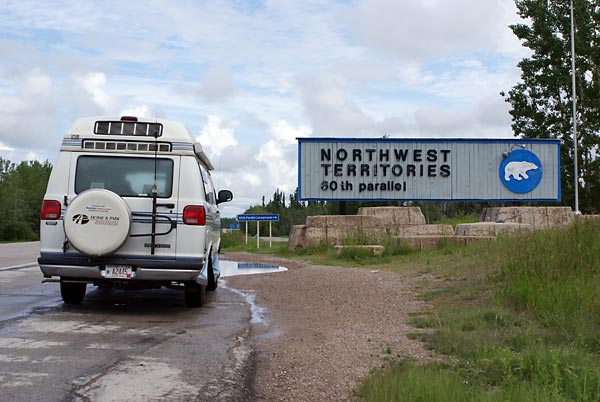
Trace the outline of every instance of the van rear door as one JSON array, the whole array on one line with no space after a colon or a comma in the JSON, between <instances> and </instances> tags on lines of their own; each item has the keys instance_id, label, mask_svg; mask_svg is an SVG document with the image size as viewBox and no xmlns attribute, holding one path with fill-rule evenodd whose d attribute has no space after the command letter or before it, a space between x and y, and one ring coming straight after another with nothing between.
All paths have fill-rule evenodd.
<instances>
[{"instance_id":1,"label":"van rear door","mask_svg":"<svg viewBox=\"0 0 600 402\"><path fill-rule=\"evenodd\" d=\"M104 188L116 193L126 202L132 213L130 236L114 254L117 255L146 257L152 255L175 258L177 231L175 227L179 218L177 213L178 207L178 183L172 177L179 177L179 157L143 155L132 155L102 153L97 155L89 154L79 154L73 159L75 176L73 181L73 196L88 189L95 188ZM154 222L156 235L153 242L151 234L153 225L152 214L154 194L156 195L156 218Z\"/></svg>"}]
</instances>

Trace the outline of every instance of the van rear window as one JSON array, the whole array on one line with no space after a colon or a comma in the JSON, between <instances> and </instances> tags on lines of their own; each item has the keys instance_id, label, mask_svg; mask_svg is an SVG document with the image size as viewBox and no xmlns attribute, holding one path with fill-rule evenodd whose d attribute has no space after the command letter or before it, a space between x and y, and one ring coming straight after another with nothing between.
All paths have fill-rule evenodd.
<instances>
[{"instance_id":1,"label":"van rear window","mask_svg":"<svg viewBox=\"0 0 600 402\"><path fill-rule=\"evenodd\" d=\"M75 178L75 192L79 193L92 188L105 188L122 196L135 197L148 197L152 195L152 184L157 183L157 195L161 198L169 198L172 193L173 171L173 160L166 158L156 158L156 165L154 158L100 156L86 156L78 157Z\"/></svg>"}]
</instances>

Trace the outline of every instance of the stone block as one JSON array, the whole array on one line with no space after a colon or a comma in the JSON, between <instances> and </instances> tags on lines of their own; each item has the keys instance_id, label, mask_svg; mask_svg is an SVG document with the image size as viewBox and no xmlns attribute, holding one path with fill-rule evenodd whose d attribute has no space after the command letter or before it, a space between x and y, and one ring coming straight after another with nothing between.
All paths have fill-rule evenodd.
<instances>
[{"instance_id":1,"label":"stone block","mask_svg":"<svg viewBox=\"0 0 600 402\"><path fill-rule=\"evenodd\" d=\"M388 223L394 221L394 207L361 207L358 211L357 215L362 216L376 216L383 220L384 222Z\"/></svg>"},{"instance_id":2,"label":"stone block","mask_svg":"<svg viewBox=\"0 0 600 402\"><path fill-rule=\"evenodd\" d=\"M398 235L401 236L446 236L444 237L454 236L454 231L451 225L432 224L430 225L415 225L403 227L398 230Z\"/></svg>"},{"instance_id":3,"label":"stone block","mask_svg":"<svg viewBox=\"0 0 600 402\"><path fill-rule=\"evenodd\" d=\"M455 235L458 236L482 237L495 236L502 234L510 234L533 231L532 225L524 223L506 223L484 222L457 224L455 231Z\"/></svg>"},{"instance_id":4,"label":"stone block","mask_svg":"<svg viewBox=\"0 0 600 402\"><path fill-rule=\"evenodd\" d=\"M305 223L307 227L320 228L326 228L327 226L327 216L323 215L323 216L314 215L316 216L307 216L305 222Z\"/></svg>"},{"instance_id":5,"label":"stone block","mask_svg":"<svg viewBox=\"0 0 600 402\"><path fill-rule=\"evenodd\" d=\"M453 242L453 237L439 236L393 236L392 241L400 243L407 246L411 249L415 251L433 250L448 242Z\"/></svg>"},{"instance_id":6,"label":"stone block","mask_svg":"<svg viewBox=\"0 0 600 402\"><path fill-rule=\"evenodd\" d=\"M331 215L327 217L327 227L329 228L334 227L345 228L350 230L354 230L363 228L384 228L384 222L380 217L374 216L348 215Z\"/></svg>"},{"instance_id":7,"label":"stone block","mask_svg":"<svg viewBox=\"0 0 600 402\"><path fill-rule=\"evenodd\" d=\"M334 245L338 245L343 243L348 238L353 236L357 236L358 230L349 231L345 228L337 227L328 227L326 232L326 240L329 244Z\"/></svg>"},{"instance_id":8,"label":"stone block","mask_svg":"<svg viewBox=\"0 0 600 402\"><path fill-rule=\"evenodd\" d=\"M327 242L327 228L313 227L307 225L305 232L305 246L317 246L323 242Z\"/></svg>"},{"instance_id":9,"label":"stone block","mask_svg":"<svg viewBox=\"0 0 600 402\"><path fill-rule=\"evenodd\" d=\"M600 215L596 215L598 214L594 215L575 215L575 219L578 221L583 222L587 221L600 220Z\"/></svg>"},{"instance_id":10,"label":"stone block","mask_svg":"<svg viewBox=\"0 0 600 402\"><path fill-rule=\"evenodd\" d=\"M491 208L487 208L483 211L481 219L484 222L499 222L522 223L531 225L534 230L548 228L571 224L574 220L574 214L570 207L495 207Z\"/></svg>"},{"instance_id":11,"label":"stone block","mask_svg":"<svg viewBox=\"0 0 600 402\"><path fill-rule=\"evenodd\" d=\"M356 248L366 250L368 250L371 254L376 255L380 255L384 252L385 248L383 246L379 245L363 245L351 246L335 245L334 248L336 254L341 254L342 250L349 248Z\"/></svg>"},{"instance_id":12,"label":"stone block","mask_svg":"<svg viewBox=\"0 0 600 402\"><path fill-rule=\"evenodd\" d=\"M426 225L427 223L426 219L421 210L420 207L404 207L395 209L396 217L395 224L402 226L403 225Z\"/></svg>"},{"instance_id":13,"label":"stone block","mask_svg":"<svg viewBox=\"0 0 600 402\"><path fill-rule=\"evenodd\" d=\"M548 219L546 227L551 227L563 225L567 225L573 223L575 219L575 215L570 207L546 207Z\"/></svg>"},{"instance_id":14,"label":"stone block","mask_svg":"<svg viewBox=\"0 0 600 402\"><path fill-rule=\"evenodd\" d=\"M374 216L380 217L384 223L386 227L393 227L415 225L422 225L426 224L426 220L419 207L364 207L359 209L358 213L359 215Z\"/></svg>"},{"instance_id":15,"label":"stone block","mask_svg":"<svg viewBox=\"0 0 600 402\"><path fill-rule=\"evenodd\" d=\"M291 229L288 241L288 248L291 252L299 249L303 247L306 241L306 225L293 225Z\"/></svg>"}]
</instances>

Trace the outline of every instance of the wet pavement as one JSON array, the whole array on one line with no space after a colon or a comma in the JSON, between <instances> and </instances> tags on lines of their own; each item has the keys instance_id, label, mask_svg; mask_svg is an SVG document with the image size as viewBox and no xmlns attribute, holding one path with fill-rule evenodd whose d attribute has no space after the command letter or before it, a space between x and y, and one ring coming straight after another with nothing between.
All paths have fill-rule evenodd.
<instances>
[{"instance_id":1,"label":"wet pavement","mask_svg":"<svg viewBox=\"0 0 600 402\"><path fill-rule=\"evenodd\" d=\"M55 283L41 284L42 275L35 261L39 248L39 242L0 246L0 387L1 399L16 402L71 400L100 402L119 401L253 401L254 352L249 338L252 325L264 323L264 310L254 302L254 294L227 288L226 277L284 271L283 267L261 264L220 261L224 279L216 292L207 292L207 302L202 308L185 308L182 292L169 289L145 290L141 291L101 289L88 285L86 297L81 305L64 305L60 297L59 285Z\"/></svg>"}]
</instances>

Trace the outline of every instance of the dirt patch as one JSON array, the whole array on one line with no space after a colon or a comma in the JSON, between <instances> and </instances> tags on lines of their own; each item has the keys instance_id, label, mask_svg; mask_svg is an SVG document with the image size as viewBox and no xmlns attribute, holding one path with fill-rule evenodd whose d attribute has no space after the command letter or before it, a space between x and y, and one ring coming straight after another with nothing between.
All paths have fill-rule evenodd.
<instances>
[{"instance_id":1,"label":"dirt patch","mask_svg":"<svg viewBox=\"0 0 600 402\"><path fill-rule=\"evenodd\" d=\"M228 286L255 295L255 302L264 309L265 323L253 326L253 335L257 350L255 391L258 401L348 401L352 389L367 376L371 368L382 366L385 356L411 356L420 360L427 360L429 355L420 342L408 339L406 334L418 331L408 324L408 314L427 308L426 303L416 300L416 284L419 279L409 275L366 269L314 266L275 257L255 255L248 253L233 252L224 254L220 257L226 260L271 263L288 267L287 272L226 278Z\"/></svg>"}]
</instances>

